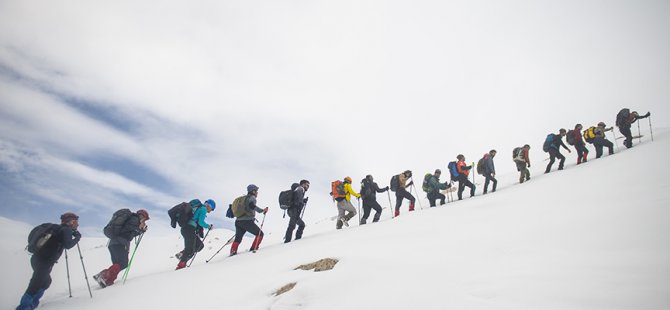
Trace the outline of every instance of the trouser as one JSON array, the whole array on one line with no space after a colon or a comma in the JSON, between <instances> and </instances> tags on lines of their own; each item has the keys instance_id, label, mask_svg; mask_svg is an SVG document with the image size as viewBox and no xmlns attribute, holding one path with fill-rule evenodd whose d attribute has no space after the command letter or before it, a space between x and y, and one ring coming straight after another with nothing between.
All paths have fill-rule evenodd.
<instances>
[{"instance_id":1,"label":"trouser","mask_svg":"<svg viewBox=\"0 0 670 310\"><path fill-rule=\"evenodd\" d=\"M304 222L300 216L302 209L301 207L293 207L286 210L289 217L289 223L285 235L285 239L284 237L285 242L291 242L293 233L297 225L298 227L295 237L295 241L301 239L305 226Z\"/></svg>"},{"instance_id":2,"label":"trouser","mask_svg":"<svg viewBox=\"0 0 670 310\"><path fill-rule=\"evenodd\" d=\"M374 199L364 199L362 205L363 209L363 213L360 224L366 224L368 218L370 214L373 208L376 212L373 218L373 222L378 222L380 218L382 210L382 208L378 202Z\"/></svg>"},{"instance_id":3,"label":"trouser","mask_svg":"<svg viewBox=\"0 0 670 310\"><path fill-rule=\"evenodd\" d=\"M633 139L630 125L626 126L618 127L622 135L626 137L625 141L624 139L624 144L627 148L631 148Z\"/></svg>"},{"instance_id":4,"label":"trouser","mask_svg":"<svg viewBox=\"0 0 670 310\"><path fill-rule=\"evenodd\" d=\"M122 244L116 244L112 245L108 245L108 249L110 253L112 264L109 268L103 270L95 276L101 277L104 281L106 286L112 285L116 279L121 270L127 268L128 264L128 260L129 246Z\"/></svg>"},{"instance_id":5,"label":"trouser","mask_svg":"<svg viewBox=\"0 0 670 310\"><path fill-rule=\"evenodd\" d=\"M577 160L577 164L579 164L583 162L587 162L587 157L589 152L584 143L582 142L576 142L574 146L575 146L577 153L578 157Z\"/></svg>"},{"instance_id":6,"label":"trouser","mask_svg":"<svg viewBox=\"0 0 670 310\"><path fill-rule=\"evenodd\" d=\"M343 200L337 202L338 213L338 217L336 223L336 228L341 230L343 223L339 220L343 218L347 221L354 217L357 213L355 208L351 202L345 199L341 199Z\"/></svg>"},{"instance_id":7,"label":"trouser","mask_svg":"<svg viewBox=\"0 0 670 310\"><path fill-rule=\"evenodd\" d=\"M33 255L31 258L31 266L33 270L33 274L30 280L28 287L24 293L34 296L40 291L42 292L50 287L52 280L50 274L55 263L48 259L43 258L37 255Z\"/></svg>"},{"instance_id":8,"label":"trouser","mask_svg":"<svg viewBox=\"0 0 670 310\"><path fill-rule=\"evenodd\" d=\"M237 253L237 247L241 242L246 232L248 232L255 236L254 240L250 248L250 251L255 251L259 247L264 235L260 228L254 223L254 220L236 220L235 224L236 232L234 242L231 248L231 254Z\"/></svg>"},{"instance_id":9,"label":"trouser","mask_svg":"<svg viewBox=\"0 0 670 310\"><path fill-rule=\"evenodd\" d=\"M427 194L427 199L428 197L430 207L434 207L436 206L436 202L439 198L440 202L440 205L444 205L445 203L446 196L438 191L432 191Z\"/></svg>"},{"instance_id":10,"label":"trouser","mask_svg":"<svg viewBox=\"0 0 670 310\"><path fill-rule=\"evenodd\" d=\"M491 181L492 183L492 192L494 192L496 191L497 183L497 179L494 177L493 177L492 173L486 173L483 175L485 178L485 180L483 193L487 193L488 191L488 186Z\"/></svg>"},{"instance_id":11,"label":"trouser","mask_svg":"<svg viewBox=\"0 0 670 310\"><path fill-rule=\"evenodd\" d=\"M519 183L523 183L525 179L526 181L530 179L530 173L528 168L527 167L527 163L524 161L515 161L517 168L517 169L520 173Z\"/></svg>"},{"instance_id":12,"label":"trouser","mask_svg":"<svg viewBox=\"0 0 670 310\"><path fill-rule=\"evenodd\" d=\"M558 170L562 170L564 166L565 158L566 157L562 155L558 149L554 148L550 148L549 150L550 160L546 168L545 173L549 173L551 170L551 168L557 157L560 161L558 166Z\"/></svg>"},{"instance_id":13,"label":"trouser","mask_svg":"<svg viewBox=\"0 0 670 310\"><path fill-rule=\"evenodd\" d=\"M475 185L471 182L469 180L466 175L460 175L458 179L459 183L459 188L457 194L459 200L462 200L462 194L466 186L470 188L470 195L471 197L475 195Z\"/></svg>"},{"instance_id":14,"label":"trouser","mask_svg":"<svg viewBox=\"0 0 670 310\"><path fill-rule=\"evenodd\" d=\"M410 200L410 205L413 206L415 202L415 197L404 188L398 188L398 189L395 194L396 196L396 200L395 211L399 211L402 204L403 199L407 199Z\"/></svg>"},{"instance_id":15,"label":"trouser","mask_svg":"<svg viewBox=\"0 0 670 310\"><path fill-rule=\"evenodd\" d=\"M181 234L184 240L184 247L180 261L185 262L192 258L195 253L200 251L204 248L204 244L196 234L196 228L190 225L186 225L181 228Z\"/></svg>"},{"instance_id":16,"label":"trouser","mask_svg":"<svg viewBox=\"0 0 670 310\"><path fill-rule=\"evenodd\" d=\"M612 155L614 153L613 148L613 143L608 140L604 138L595 138L593 143L596 150L596 158L600 158L603 154L603 147L607 147L609 152L609 155Z\"/></svg>"}]
</instances>

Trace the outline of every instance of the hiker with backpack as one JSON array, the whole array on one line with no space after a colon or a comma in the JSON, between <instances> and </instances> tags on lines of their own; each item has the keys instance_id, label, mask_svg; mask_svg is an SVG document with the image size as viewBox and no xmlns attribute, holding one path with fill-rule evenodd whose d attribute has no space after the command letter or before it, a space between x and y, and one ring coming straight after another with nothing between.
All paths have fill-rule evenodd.
<instances>
[{"instance_id":1,"label":"hiker with backpack","mask_svg":"<svg viewBox=\"0 0 670 310\"><path fill-rule=\"evenodd\" d=\"M204 244L202 240L204 227L211 231L213 224L209 224L205 221L208 213L214 211L216 207L216 203L211 199L206 200L204 204L198 199L194 199L187 203L183 203L174 207L181 207L183 211L179 217L183 217L182 219L178 219L181 226L181 234L184 240L184 249L175 255L179 262L175 270L179 270L185 268L188 261L198 252L204 248ZM189 209L193 215L189 217Z\"/></svg>"},{"instance_id":2,"label":"hiker with backpack","mask_svg":"<svg viewBox=\"0 0 670 310\"><path fill-rule=\"evenodd\" d=\"M457 178L456 178L459 183L459 188L457 194L459 200L462 200L462 194L466 186L470 188L470 197L474 197L476 188L473 183L469 181L468 176L473 166L468 166L465 162L465 156L460 153L457 157L458 162L456 163L456 167L458 174Z\"/></svg>"},{"instance_id":3,"label":"hiker with backpack","mask_svg":"<svg viewBox=\"0 0 670 310\"><path fill-rule=\"evenodd\" d=\"M136 213L132 213L129 209L122 209L117 211L113 214L112 218L103 231L105 235L109 238L108 247L112 261L112 265L92 277L103 288L113 285L120 271L128 267L129 261L128 257L130 248L130 241L147 231L146 221L150 219L147 211L143 209L139 209Z\"/></svg>"},{"instance_id":4,"label":"hiker with backpack","mask_svg":"<svg viewBox=\"0 0 670 310\"><path fill-rule=\"evenodd\" d=\"M630 109L624 107L617 115L616 121L616 125L621 133L621 134L625 136L624 144L627 148L631 148L632 146L633 137L631 131L631 127L633 123L640 119L647 118L651 115L649 112L642 116L639 115L637 111L630 112Z\"/></svg>"},{"instance_id":5,"label":"hiker with backpack","mask_svg":"<svg viewBox=\"0 0 670 310\"><path fill-rule=\"evenodd\" d=\"M235 238L231 246L230 256L233 256L237 254L239 246L246 232L248 232L255 236L254 240L250 248L250 251L255 252L259 247L264 235L260 227L255 224L255 213L261 213L265 214L269 211L268 207L263 209L257 206L257 199L259 187L253 184L247 185L247 192L246 196L241 196L235 199L231 207L234 215L236 217L235 226L236 229Z\"/></svg>"},{"instance_id":6,"label":"hiker with backpack","mask_svg":"<svg viewBox=\"0 0 670 310\"><path fill-rule=\"evenodd\" d=\"M449 181L442 183L440 183L439 179L441 175L441 170L437 168L433 174L427 173L424 178L424 183L422 188L427 194L427 198L429 202L430 207L435 207L438 199L440 200L440 205L445 205L446 196L439 191L441 190L445 190L451 187L451 185Z\"/></svg>"},{"instance_id":7,"label":"hiker with backpack","mask_svg":"<svg viewBox=\"0 0 670 310\"><path fill-rule=\"evenodd\" d=\"M606 134L607 131L612 131L614 127L606 128L605 122L599 122L597 126L593 131L594 136L593 140L593 144L596 150L596 158L600 158L603 154L603 147L607 147L609 156L614 154L613 143L607 139Z\"/></svg>"},{"instance_id":8,"label":"hiker with backpack","mask_svg":"<svg viewBox=\"0 0 670 310\"><path fill-rule=\"evenodd\" d=\"M413 185L413 181L408 182L406 181L412 177L412 172L409 170L404 171L404 172L397 175L393 176L391 180L390 189L395 192L396 198L396 202L394 216L395 217L399 216L400 212L400 208L404 199L410 200L409 211L414 211L416 198L408 192L406 188Z\"/></svg>"},{"instance_id":9,"label":"hiker with backpack","mask_svg":"<svg viewBox=\"0 0 670 310\"><path fill-rule=\"evenodd\" d=\"M522 147L516 147L513 151L513 160L517 166L517 170L520 172L519 183L530 180L530 173L528 168L530 168L529 152L530 146L526 144Z\"/></svg>"},{"instance_id":10,"label":"hiker with backpack","mask_svg":"<svg viewBox=\"0 0 670 310\"><path fill-rule=\"evenodd\" d=\"M351 186L352 181L351 177L348 176L344 178L343 183L341 189L343 192L343 197L342 192L338 193L337 199L335 198L338 211L338 217L336 223L336 229L341 229L343 225L345 226L349 226L348 221L355 216L357 213L356 209L351 202L351 195L352 195L360 199L361 195L353 190L352 185ZM337 189L338 192L341 190Z\"/></svg>"},{"instance_id":11,"label":"hiker with backpack","mask_svg":"<svg viewBox=\"0 0 670 310\"><path fill-rule=\"evenodd\" d=\"M492 183L492 192L496 191L497 184L497 180L494 175L496 174L493 159L498 152L495 150L491 150L486 154L484 155L477 167L478 173L481 168L482 174L485 178L483 194L487 194L488 190L488 186L491 181ZM480 168L480 165L484 167Z\"/></svg>"},{"instance_id":12,"label":"hiker with backpack","mask_svg":"<svg viewBox=\"0 0 670 310\"><path fill-rule=\"evenodd\" d=\"M381 216L382 208L376 200L376 193L382 193L388 191L390 187L381 188L375 183L372 175L367 175L361 182L361 189L360 193L362 198L363 213L362 217L360 221L360 225L365 225L370 214L373 208L376 212L373 218L372 222L378 222Z\"/></svg>"},{"instance_id":13,"label":"hiker with backpack","mask_svg":"<svg viewBox=\"0 0 670 310\"><path fill-rule=\"evenodd\" d=\"M29 310L37 308L44 293L50 287L52 280L50 274L54 265L62 255L64 249L69 249L75 246L81 240L81 235L77 229L79 225L78 221L79 217L75 214L71 212L67 212L61 215L61 224L44 223L34 228L29 235L28 251L33 254L30 260L33 273L28 286L25 292L21 298L16 310Z\"/></svg>"},{"instance_id":14,"label":"hiker with backpack","mask_svg":"<svg viewBox=\"0 0 670 310\"><path fill-rule=\"evenodd\" d=\"M295 240L301 239L305 226L305 224L301 217L302 211L308 200L309 199L304 197L305 193L310 188L310 182L306 180L301 180L298 186L292 190L291 199L287 213L289 216L289 223L285 235L284 242L287 243L292 240L293 232L298 225L298 228L295 235Z\"/></svg>"},{"instance_id":15,"label":"hiker with backpack","mask_svg":"<svg viewBox=\"0 0 670 310\"><path fill-rule=\"evenodd\" d=\"M570 154L571 151L565 144L562 139L566 135L566 131L563 127L559 130L559 134L554 134L552 133L548 135L543 146L543 150L549 153L550 157L550 160L545 170L545 174L550 172L553 164L557 158L560 160L558 167L558 170L564 170L564 163L566 158L560 152L560 146L564 147Z\"/></svg>"},{"instance_id":16,"label":"hiker with backpack","mask_svg":"<svg viewBox=\"0 0 670 310\"><path fill-rule=\"evenodd\" d=\"M584 140L582 139L582 135L581 131L584 127L580 124L576 124L574 129L567 132L566 139L569 145L573 145L577 152L578 157L577 158L577 163L578 165L583 162L587 162L587 158L589 151L586 147Z\"/></svg>"}]
</instances>

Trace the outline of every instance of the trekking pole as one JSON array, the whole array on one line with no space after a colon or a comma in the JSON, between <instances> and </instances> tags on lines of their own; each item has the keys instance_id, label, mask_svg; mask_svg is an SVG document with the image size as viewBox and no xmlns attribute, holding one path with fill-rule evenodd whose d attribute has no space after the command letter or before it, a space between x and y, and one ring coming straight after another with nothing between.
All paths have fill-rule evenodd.
<instances>
[{"instance_id":1,"label":"trekking pole","mask_svg":"<svg viewBox=\"0 0 670 310\"><path fill-rule=\"evenodd\" d=\"M144 234L144 232L142 232L136 239L135 243L135 247L132 254L128 264L126 268L125 269L123 277L123 284L125 284L127 277L127 276L132 265L132 264L135 254Z\"/></svg>"},{"instance_id":2,"label":"trekking pole","mask_svg":"<svg viewBox=\"0 0 670 310\"><path fill-rule=\"evenodd\" d=\"M359 226L361 221L360 206L360 198L357 198L358 216L358 220Z\"/></svg>"},{"instance_id":3,"label":"trekking pole","mask_svg":"<svg viewBox=\"0 0 670 310\"><path fill-rule=\"evenodd\" d=\"M300 218L302 219L304 215L307 204L308 203L305 203L301 212Z\"/></svg>"},{"instance_id":4,"label":"trekking pole","mask_svg":"<svg viewBox=\"0 0 670 310\"><path fill-rule=\"evenodd\" d=\"M641 143L641 139L640 128L640 123L639 121L637 122L638 126L638 143Z\"/></svg>"},{"instance_id":5,"label":"trekking pole","mask_svg":"<svg viewBox=\"0 0 670 310\"><path fill-rule=\"evenodd\" d=\"M614 130L612 128L612 132L614 137L614 143L616 147L617 152L619 152L619 150L617 138Z\"/></svg>"},{"instance_id":6,"label":"trekking pole","mask_svg":"<svg viewBox=\"0 0 670 310\"><path fill-rule=\"evenodd\" d=\"M235 234L233 234L233 236L211 257L207 260L206 259L206 263L207 263L212 260L215 256L219 254L220 251L227 245L232 243L235 237Z\"/></svg>"},{"instance_id":7,"label":"trekking pole","mask_svg":"<svg viewBox=\"0 0 670 310\"><path fill-rule=\"evenodd\" d=\"M212 226L210 224L210 227L205 235L202 240L203 246L204 249L204 243L210 231ZM189 263L187 266L187 267L191 267L190 266L194 260L198 253L194 251L194 253L194 254ZM198 242L194 243L194 250L197 244L197 243Z\"/></svg>"},{"instance_id":8,"label":"trekking pole","mask_svg":"<svg viewBox=\"0 0 670 310\"><path fill-rule=\"evenodd\" d=\"M80 257L85 278L87 284L90 297L93 298L89 282L86 271L84 263L79 244L77 242L77 247Z\"/></svg>"},{"instance_id":9,"label":"trekking pole","mask_svg":"<svg viewBox=\"0 0 670 310\"><path fill-rule=\"evenodd\" d=\"M653 133L651 121L651 116L650 114L648 118L649 126L650 130L651 140L653 143Z\"/></svg>"},{"instance_id":10,"label":"trekking pole","mask_svg":"<svg viewBox=\"0 0 670 310\"><path fill-rule=\"evenodd\" d=\"M71 291L71 286L70 277L69 268L68 257L67 250L65 250L66 268L67 278L68 282L69 298L73 297L72 296Z\"/></svg>"},{"instance_id":11,"label":"trekking pole","mask_svg":"<svg viewBox=\"0 0 670 310\"><path fill-rule=\"evenodd\" d=\"M259 236L262 232L262 230L266 216L266 214L264 214L259 231L259 233L254 240L254 244L259 237ZM257 251L259 246L257 243L256 246L253 251L255 254L255 251ZM253 243L252 244L253 246Z\"/></svg>"},{"instance_id":12,"label":"trekking pole","mask_svg":"<svg viewBox=\"0 0 670 310\"><path fill-rule=\"evenodd\" d=\"M393 219L395 217L394 215L395 213L394 206L392 205L389 191L387 189L387 193L389 202L390 211Z\"/></svg>"}]
</instances>

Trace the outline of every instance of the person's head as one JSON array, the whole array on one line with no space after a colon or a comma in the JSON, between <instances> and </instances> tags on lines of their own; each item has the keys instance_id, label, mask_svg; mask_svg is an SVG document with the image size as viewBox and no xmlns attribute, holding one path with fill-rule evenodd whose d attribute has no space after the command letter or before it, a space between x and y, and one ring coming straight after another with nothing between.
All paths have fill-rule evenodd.
<instances>
[{"instance_id":1,"label":"person's head","mask_svg":"<svg viewBox=\"0 0 670 310\"><path fill-rule=\"evenodd\" d=\"M135 213L139 216L140 222L145 222L145 221L150 219L148 211L147 211L144 209L140 209Z\"/></svg>"},{"instance_id":2,"label":"person's head","mask_svg":"<svg viewBox=\"0 0 670 310\"><path fill-rule=\"evenodd\" d=\"M412 177L412 171L410 170L405 170L403 174L408 178Z\"/></svg>"},{"instance_id":3,"label":"person's head","mask_svg":"<svg viewBox=\"0 0 670 310\"><path fill-rule=\"evenodd\" d=\"M369 182L373 182L373 176L371 175L366 175L365 179Z\"/></svg>"},{"instance_id":4,"label":"person's head","mask_svg":"<svg viewBox=\"0 0 670 310\"><path fill-rule=\"evenodd\" d=\"M344 178L344 182L347 183L351 184L352 182L352 178L348 176Z\"/></svg>"},{"instance_id":5,"label":"person's head","mask_svg":"<svg viewBox=\"0 0 670 310\"><path fill-rule=\"evenodd\" d=\"M605 128L606 126L607 125L603 122L599 122L597 125L598 127Z\"/></svg>"},{"instance_id":6,"label":"person's head","mask_svg":"<svg viewBox=\"0 0 670 310\"><path fill-rule=\"evenodd\" d=\"M559 135L564 136L566 135L566 130L563 128L562 127L559 131Z\"/></svg>"},{"instance_id":7,"label":"person's head","mask_svg":"<svg viewBox=\"0 0 670 310\"><path fill-rule=\"evenodd\" d=\"M248 194L255 195L257 196L259 187L253 184L249 184L247 187L247 190Z\"/></svg>"},{"instance_id":8,"label":"person's head","mask_svg":"<svg viewBox=\"0 0 670 310\"><path fill-rule=\"evenodd\" d=\"M582 124L576 124L575 127L576 130L582 130L583 127Z\"/></svg>"},{"instance_id":9,"label":"person's head","mask_svg":"<svg viewBox=\"0 0 670 310\"><path fill-rule=\"evenodd\" d=\"M308 190L310 186L310 182L308 180L302 179L304 180L301 180L299 184L303 187L306 192Z\"/></svg>"},{"instance_id":10,"label":"person's head","mask_svg":"<svg viewBox=\"0 0 670 310\"><path fill-rule=\"evenodd\" d=\"M529 150L530 149L530 145L526 144L522 147L525 149Z\"/></svg>"},{"instance_id":11,"label":"person's head","mask_svg":"<svg viewBox=\"0 0 670 310\"><path fill-rule=\"evenodd\" d=\"M457 158L459 161L463 161L465 160L465 156L461 154L459 154L458 156L457 154Z\"/></svg>"},{"instance_id":12,"label":"person's head","mask_svg":"<svg viewBox=\"0 0 670 310\"><path fill-rule=\"evenodd\" d=\"M439 178L441 175L441 171L440 169L436 169L434 173L435 176Z\"/></svg>"},{"instance_id":13,"label":"person's head","mask_svg":"<svg viewBox=\"0 0 670 310\"><path fill-rule=\"evenodd\" d=\"M633 111L632 113L631 111L631 115L635 116L635 117L639 116L638 112L637 111Z\"/></svg>"},{"instance_id":14,"label":"person's head","mask_svg":"<svg viewBox=\"0 0 670 310\"><path fill-rule=\"evenodd\" d=\"M79 225L78 222L79 216L72 212L66 212L61 215L61 224L65 225L75 230L77 229Z\"/></svg>"},{"instance_id":15,"label":"person's head","mask_svg":"<svg viewBox=\"0 0 670 310\"><path fill-rule=\"evenodd\" d=\"M216 204L214 200L212 199L207 199L204 204L207 209L207 211L208 213L214 211L216 207Z\"/></svg>"},{"instance_id":16,"label":"person's head","mask_svg":"<svg viewBox=\"0 0 670 310\"><path fill-rule=\"evenodd\" d=\"M494 157L497 153L498 152L494 149L493 149L489 151L489 155L492 157Z\"/></svg>"}]
</instances>

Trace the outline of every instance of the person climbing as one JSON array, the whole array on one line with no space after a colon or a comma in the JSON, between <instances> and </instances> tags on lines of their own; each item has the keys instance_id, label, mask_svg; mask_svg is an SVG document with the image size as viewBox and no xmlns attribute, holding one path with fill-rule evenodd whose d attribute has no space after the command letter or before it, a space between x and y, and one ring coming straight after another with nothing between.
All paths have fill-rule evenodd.
<instances>
[{"instance_id":1,"label":"person climbing","mask_svg":"<svg viewBox=\"0 0 670 310\"><path fill-rule=\"evenodd\" d=\"M483 194L487 194L488 190L489 183L492 183L492 188L491 192L495 192L497 187L497 180L495 177L496 173L494 164L493 159L498 152L495 150L491 150L486 154L484 155L483 160L484 167L483 170L483 175L485 179Z\"/></svg>"},{"instance_id":2,"label":"person climbing","mask_svg":"<svg viewBox=\"0 0 670 310\"><path fill-rule=\"evenodd\" d=\"M381 193L385 192L389 190L388 186L380 189L377 183L375 183L372 175L367 175L361 182L361 195L362 199L363 213L362 217L360 221L360 225L365 225L370 214L373 208L376 212L373 218L373 223L379 221L382 211L380 204L376 201L376 193Z\"/></svg>"},{"instance_id":3,"label":"person climbing","mask_svg":"<svg viewBox=\"0 0 670 310\"><path fill-rule=\"evenodd\" d=\"M630 109L624 107L617 115L616 121L616 125L621 133L621 134L625 136L624 144L627 148L631 148L633 146L632 142L633 138L631 131L631 127L633 123L640 119L647 118L651 115L648 111L644 116L640 116L637 111L630 112Z\"/></svg>"},{"instance_id":4,"label":"person climbing","mask_svg":"<svg viewBox=\"0 0 670 310\"><path fill-rule=\"evenodd\" d=\"M568 133L572 138L574 142L574 146L577 152L578 157L577 158L577 163L579 166L582 162L586 163L589 151L586 147L584 140L583 140L581 131L584 127L580 124L576 124L574 129Z\"/></svg>"},{"instance_id":5,"label":"person climbing","mask_svg":"<svg viewBox=\"0 0 670 310\"><path fill-rule=\"evenodd\" d=\"M426 185L428 185L424 189L427 193L427 198L429 202L430 207L435 207L438 199L440 200L440 205L445 205L446 196L439 191L441 190L445 190L451 187L450 181L443 182L445 183L440 183L441 169L436 169L432 175L430 175Z\"/></svg>"},{"instance_id":6,"label":"person climbing","mask_svg":"<svg viewBox=\"0 0 670 310\"><path fill-rule=\"evenodd\" d=\"M110 223L104 228L105 235L109 235L108 249L111 257L112 265L92 277L102 288L113 285L120 271L128 267L129 259L130 241L147 231L146 221L150 219L147 211L143 209L139 209L136 213L132 213L129 209L122 209L115 212Z\"/></svg>"},{"instance_id":7,"label":"person climbing","mask_svg":"<svg viewBox=\"0 0 670 310\"><path fill-rule=\"evenodd\" d=\"M513 160L515 163L518 171L520 172L519 183L530 180L530 173L528 168L531 166L529 156L529 151L530 147L527 143L522 147L518 147L513 150Z\"/></svg>"},{"instance_id":8,"label":"person climbing","mask_svg":"<svg viewBox=\"0 0 670 310\"><path fill-rule=\"evenodd\" d=\"M177 253L176 258L180 260L175 270L179 270L185 268L187 263L195 254L204 248L204 244L202 240L204 227L210 230L213 228L213 224L209 224L205 221L207 214L215 210L216 204L213 199L208 199L203 205L199 199L194 199L189 202L191 207L193 216L188 220L187 224L181 227L181 234L184 240L184 248L181 252Z\"/></svg>"},{"instance_id":9,"label":"person climbing","mask_svg":"<svg viewBox=\"0 0 670 310\"><path fill-rule=\"evenodd\" d=\"M79 216L71 212L66 212L60 216L61 221L60 225L47 223L35 227L29 236L29 239L41 227L45 228L41 232L52 234L42 246L38 245L39 249L34 249L33 254L30 261L33 273L27 288L20 300L17 310L31 310L37 308L44 293L50 287L52 280L50 275L54 265L62 255L64 249L70 249L76 245L81 240L81 235L77 229L79 225ZM29 252L31 249L31 244L29 243Z\"/></svg>"},{"instance_id":10,"label":"person climbing","mask_svg":"<svg viewBox=\"0 0 670 310\"><path fill-rule=\"evenodd\" d=\"M566 134L566 130L562 128L559 130L559 134L554 134L552 133L548 135L545 141L543 148L544 151L549 153L550 157L550 160L545 170L545 173L549 173L553 164L558 157L559 161L558 170L564 170L564 163L566 158L560 152L560 147L563 146L570 154L571 151L565 144L562 139Z\"/></svg>"},{"instance_id":11,"label":"person climbing","mask_svg":"<svg viewBox=\"0 0 670 310\"><path fill-rule=\"evenodd\" d=\"M307 180L301 180L298 186L293 191L293 196L291 206L287 209L287 213L289 217L289 223L285 234L284 241L286 244L292 240L293 232L297 226L298 228L295 235L295 240L301 239L306 225L305 224L301 217L302 211L304 207L308 200L309 199L304 197L304 196L310 186L310 182Z\"/></svg>"},{"instance_id":12,"label":"person climbing","mask_svg":"<svg viewBox=\"0 0 670 310\"><path fill-rule=\"evenodd\" d=\"M409 169L398 175L394 176L395 179L397 176L397 188L395 192L396 198L395 212L394 215L396 217L400 215L400 208L404 199L410 200L409 211L414 211L415 207L415 198L412 194L407 191L407 187L414 185L413 181L407 182L408 179L412 177L412 173ZM391 184L391 188L395 188L393 184Z\"/></svg>"},{"instance_id":13,"label":"person climbing","mask_svg":"<svg viewBox=\"0 0 670 310\"><path fill-rule=\"evenodd\" d=\"M345 197L337 200L338 217L336 224L336 229L341 229L343 225L345 226L349 226L348 221L352 218L357 214L356 209L351 202L351 195L352 195L360 199L361 195L353 190L352 185L351 186L352 181L351 177L348 176L343 179L344 184L343 185Z\"/></svg>"},{"instance_id":14,"label":"person climbing","mask_svg":"<svg viewBox=\"0 0 670 310\"><path fill-rule=\"evenodd\" d=\"M600 158L603 154L603 147L607 147L609 156L614 154L613 143L607 139L606 134L607 131L612 131L614 127L606 128L605 122L599 122L597 126L593 131L595 136L593 140L593 144L596 150L596 158Z\"/></svg>"},{"instance_id":15,"label":"person climbing","mask_svg":"<svg viewBox=\"0 0 670 310\"><path fill-rule=\"evenodd\" d=\"M246 232L248 232L255 236L254 240L250 248L250 251L255 252L259 247L263 239L264 234L260 228L255 223L255 213L260 213L267 214L269 208L267 207L263 209L257 206L257 199L259 187L253 184L247 185L247 195L241 197L244 197L243 205L243 211L241 215L236 217L235 226L236 230L234 242L232 244L230 252L230 256L233 256L237 254L239 245L241 242Z\"/></svg>"},{"instance_id":16,"label":"person climbing","mask_svg":"<svg viewBox=\"0 0 670 310\"><path fill-rule=\"evenodd\" d=\"M457 163L457 167L458 175L457 180L459 183L459 188L457 194L459 200L462 200L462 194L466 186L470 188L470 197L473 197L475 194L475 185L469 181L468 177L472 166L468 166L465 162L465 156L460 153L457 157L458 162Z\"/></svg>"}]
</instances>

